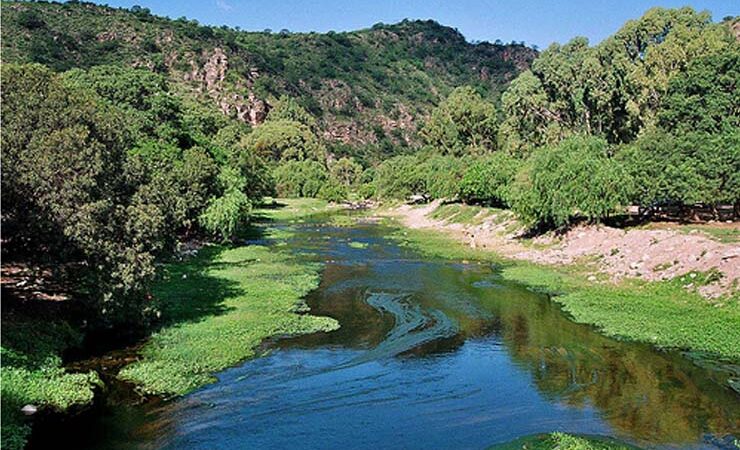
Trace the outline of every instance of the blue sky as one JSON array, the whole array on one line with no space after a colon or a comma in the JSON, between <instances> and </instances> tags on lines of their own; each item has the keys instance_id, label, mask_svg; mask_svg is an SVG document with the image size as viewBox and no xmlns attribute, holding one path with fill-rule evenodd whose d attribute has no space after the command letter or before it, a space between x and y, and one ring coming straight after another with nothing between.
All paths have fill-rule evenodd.
<instances>
[{"instance_id":1,"label":"blue sky","mask_svg":"<svg viewBox=\"0 0 740 450\"><path fill-rule=\"evenodd\" d=\"M485 40L522 41L544 47L553 42L564 42L577 35L588 37L593 44L598 42L618 29L626 20L639 17L643 12L653 6L678 7L687 5L699 10L709 10L717 21L726 15L740 15L740 0L570 0L566 1L548 0L406 0L244 0L108 0L108 5L129 7L136 4L150 8L153 13L174 18L185 16L205 24L238 26L245 30L286 29L293 31L343 31L369 27L377 22L392 23L405 19L434 19L443 24L457 28L470 40Z\"/></svg>"}]
</instances>

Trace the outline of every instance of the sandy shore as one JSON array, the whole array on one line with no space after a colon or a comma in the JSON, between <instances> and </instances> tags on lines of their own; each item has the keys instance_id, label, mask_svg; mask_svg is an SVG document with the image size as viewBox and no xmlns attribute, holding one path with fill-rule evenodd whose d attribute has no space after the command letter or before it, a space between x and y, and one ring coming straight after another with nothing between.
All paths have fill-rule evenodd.
<instances>
[{"instance_id":1,"label":"sandy shore","mask_svg":"<svg viewBox=\"0 0 740 450\"><path fill-rule=\"evenodd\" d=\"M576 227L561 235L551 233L526 241L521 238L521 230L512 218L495 214L487 215L484 210L475 225L455 223L453 218L449 221L432 219L430 215L440 204L439 200L423 206L406 205L390 210L389 214L397 218L407 227L417 229L433 229L446 232L473 248L489 249L505 257L553 265L570 264L585 260L594 261L598 272L605 273L615 282L625 277L635 277L650 281L671 279L689 274L686 280L686 288L693 288L691 272L704 272L715 269L722 274L720 279L697 289L701 294L709 298L738 291L740 282L740 245L736 243L721 243L696 230L687 233L674 230L654 229L619 229L601 225L584 225ZM738 222L727 226L740 227Z\"/></svg>"}]
</instances>

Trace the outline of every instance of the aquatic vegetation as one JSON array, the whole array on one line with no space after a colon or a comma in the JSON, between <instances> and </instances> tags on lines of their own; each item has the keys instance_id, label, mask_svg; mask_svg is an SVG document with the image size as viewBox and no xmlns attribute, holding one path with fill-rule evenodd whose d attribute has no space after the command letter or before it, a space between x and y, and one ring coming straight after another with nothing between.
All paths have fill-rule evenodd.
<instances>
[{"instance_id":1,"label":"aquatic vegetation","mask_svg":"<svg viewBox=\"0 0 740 450\"><path fill-rule=\"evenodd\" d=\"M505 261L493 252L473 249L439 232L427 230L404 230L394 235L405 245L413 247L427 254L445 258L489 261L502 266L501 272L504 278L526 284L539 291L549 293L575 321L596 326L603 333L612 337L649 343L658 347L702 351L730 361L740 360L740 306L737 301L728 301L723 303L709 302L696 293L685 289L680 280L653 282L644 282L629 279L617 284L595 284L588 281L583 266L546 266L518 261Z\"/></svg>"},{"instance_id":2,"label":"aquatic vegetation","mask_svg":"<svg viewBox=\"0 0 740 450\"><path fill-rule=\"evenodd\" d=\"M64 349L79 344L80 335L65 323L59 322L45 323L31 319L22 319L17 317L15 322L2 322L3 335L1 351L2 365L0 369L0 383L2 391L2 449L22 449L30 432L30 424L25 421L21 409L26 405L32 405L39 409L47 408L59 411L64 411L73 406L85 405L91 403L93 396L93 388L100 382L95 372L69 374L61 367L62 361L59 355Z\"/></svg>"},{"instance_id":3,"label":"aquatic vegetation","mask_svg":"<svg viewBox=\"0 0 740 450\"><path fill-rule=\"evenodd\" d=\"M369 244L364 242L352 241L348 243L348 245L349 247L357 249L363 249L367 248Z\"/></svg>"},{"instance_id":4,"label":"aquatic vegetation","mask_svg":"<svg viewBox=\"0 0 740 450\"><path fill-rule=\"evenodd\" d=\"M339 326L335 319L298 314L306 309L301 299L318 285L320 264L300 262L286 251L261 245L248 245L234 248L215 246L206 249L190 261L168 265L164 279L156 286L155 295L161 303L162 315L172 323L154 334L142 350L142 359L124 368L118 376L136 384L142 393L162 395L182 395L215 380L213 373L233 365L256 354L257 347L266 337L332 330ZM292 218L311 211L314 205L321 205L313 201L290 202ZM281 210L279 216L287 217L289 213Z\"/></svg>"},{"instance_id":5,"label":"aquatic vegetation","mask_svg":"<svg viewBox=\"0 0 740 450\"><path fill-rule=\"evenodd\" d=\"M636 449L638 448L609 438L585 436L578 436L560 432L555 432L550 434L543 434L524 437L508 443L496 445L490 448L492 450L599 450L625 450Z\"/></svg>"},{"instance_id":6,"label":"aquatic vegetation","mask_svg":"<svg viewBox=\"0 0 740 450\"><path fill-rule=\"evenodd\" d=\"M381 312L391 314L394 318L394 325L380 344L344 365L346 367L377 359L398 355L433 340L451 337L460 331L459 326L442 312L438 310L425 310L419 305L410 300L409 295L379 292L377 293L368 293L365 300L371 306Z\"/></svg>"}]
</instances>

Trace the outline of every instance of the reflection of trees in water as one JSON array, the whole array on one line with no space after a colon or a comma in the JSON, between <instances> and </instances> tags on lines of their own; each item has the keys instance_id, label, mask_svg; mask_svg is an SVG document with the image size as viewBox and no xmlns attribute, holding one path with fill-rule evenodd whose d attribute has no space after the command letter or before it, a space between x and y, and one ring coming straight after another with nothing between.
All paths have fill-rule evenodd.
<instances>
[{"instance_id":1,"label":"reflection of trees in water","mask_svg":"<svg viewBox=\"0 0 740 450\"><path fill-rule=\"evenodd\" d=\"M348 286L344 289L337 289L333 288L348 280L360 280L367 276L368 266L361 265L353 266L342 266L329 264L325 267L320 288L306 299L313 315L327 315L338 320L341 325L339 329L330 333L319 333L300 336L280 342L282 346L307 348L325 345L340 345L351 348L371 348L378 345L392 327L394 322L392 316L381 313L364 301L367 289L363 286Z\"/></svg>"},{"instance_id":2,"label":"reflection of trees in water","mask_svg":"<svg viewBox=\"0 0 740 450\"><path fill-rule=\"evenodd\" d=\"M515 362L531 373L535 384L543 395L554 401L560 401L573 406L594 405L611 425L624 434L656 443L696 443L706 431L720 436L730 433L737 433L740 428L740 403L735 393L721 385L721 375L701 368L674 353L658 353L645 345L617 342L595 333L588 327L568 321L555 304L537 299L533 294L511 288L501 295L489 295L484 300L503 321L502 336Z\"/></svg>"},{"instance_id":3,"label":"reflection of trees in water","mask_svg":"<svg viewBox=\"0 0 740 450\"><path fill-rule=\"evenodd\" d=\"M314 314L328 315L339 319L344 326L335 332L298 337L285 345L294 346L340 345L355 348L371 348L381 343L393 325L392 315L380 313L364 301L368 288L400 289L405 285L413 295L412 301L430 309L439 309L458 323L464 332L455 337L429 342L406 353L416 355L453 351L471 336L499 335L508 348L514 363L530 372L535 386L548 400L576 407L591 405L620 433L654 443L696 443L706 431L721 436L739 431L740 403L735 393L723 386L723 374L703 369L674 353L658 353L646 345L618 342L598 334L589 327L569 321L556 305L537 294L499 280L482 289L473 284L491 274L483 267L463 268L431 263L419 265L414 264L380 269L371 265L326 265L321 288L309 300Z\"/></svg>"}]
</instances>

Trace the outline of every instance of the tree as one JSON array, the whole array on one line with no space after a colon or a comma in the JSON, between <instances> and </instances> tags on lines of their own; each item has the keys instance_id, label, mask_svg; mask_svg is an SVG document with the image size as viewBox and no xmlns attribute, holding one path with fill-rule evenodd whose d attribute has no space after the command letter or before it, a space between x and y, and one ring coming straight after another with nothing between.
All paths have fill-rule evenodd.
<instances>
[{"instance_id":1,"label":"tree","mask_svg":"<svg viewBox=\"0 0 740 450\"><path fill-rule=\"evenodd\" d=\"M308 126L291 120L281 120L267 121L253 130L242 142L242 146L253 150L257 156L274 161L280 161L313 159L321 161L325 160L325 149L318 139Z\"/></svg>"},{"instance_id":2,"label":"tree","mask_svg":"<svg viewBox=\"0 0 740 450\"><path fill-rule=\"evenodd\" d=\"M473 153L484 153L494 149L497 126L496 110L493 104L484 100L472 87L461 87L456 89L432 112L431 116L420 132L426 143L439 149L444 153L458 156Z\"/></svg>"},{"instance_id":3,"label":"tree","mask_svg":"<svg viewBox=\"0 0 740 450\"><path fill-rule=\"evenodd\" d=\"M300 123L307 126L313 130L317 126L315 118L308 113L294 98L283 95L279 99L273 106L267 117L267 121L276 121L287 120Z\"/></svg>"},{"instance_id":4,"label":"tree","mask_svg":"<svg viewBox=\"0 0 740 450\"><path fill-rule=\"evenodd\" d=\"M686 71L673 78L658 112L658 124L662 129L676 133L683 133L701 131L709 133L726 133L740 128L740 91L737 84L740 79L740 44L725 52L697 59L691 62Z\"/></svg>"},{"instance_id":5,"label":"tree","mask_svg":"<svg viewBox=\"0 0 740 450\"><path fill-rule=\"evenodd\" d=\"M730 51L697 59L691 62L685 71L672 79L657 114L657 130L645 134L618 154L637 182L633 198L634 202L646 209L668 205L704 204L708 205L729 204L740 205L740 124L739 95L736 88L737 80L740 75L740 49L737 45Z\"/></svg>"},{"instance_id":6,"label":"tree","mask_svg":"<svg viewBox=\"0 0 740 450\"><path fill-rule=\"evenodd\" d=\"M460 196L467 202L480 201L501 205L508 205L509 191L517 172L521 165L521 161L504 152L497 152L492 155L475 161L466 171L459 185Z\"/></svg>"},{"instance_id":7,"label":"tree","mask_svg":"<svg viewBox=\"0 0 740 450\"><path fill-rule=\"evenodd\" d=\"M84 272L80 294L95 317L111 322L138 320L142 311L142 293L154 272L152 244L146 238L161 229L160 219L145 206L132 201L124 173L126 151L131 141L124 117L116 110L102 103L92 92L64 84L58 76L40 65L2 65L2 102L3 106L2 149L3 172L2 193L4 252L11 255L23 254L37 262L49 257L57 266L72 262Z\"/></svg>"},{"instance_id":8,"label":"tree","mask_svg":"<svg viewBox=\"0 0 740 450\"><path fill-rule=\"evenodd\" d=\"M149 142L136 147L130 152L126 167L131 185L136 186L135 198L137 202L155 206L164 218L167 227L170 232L167 238L167 246L173 246L178 233L188 233L193 232L198 223L198 217L210 198L217 193L215 180L219 170L217 164L209 154L201 148L196 147L183 151L175 146L153 142Z\"/></svg>"},{"instance_id":9,"label":"tree","mask_svg":"<svg viewBox=\"0 0 740 450\"><path fill-rule=\"evenodd\" d=\"M640 19L627 22L619 31L595 47L590 47L586 38L576 38L564 45L554 44L547 49L532 63L531 70L523 72L511 84L502 97L504 116L500 132L502 147L512 152L526 151L537 146L552 144L574 134L602 136L611 144L621 144L634 141L640 133L655 126L657 112L673 78L680 75L694 59L727 52L738 46L725 25L712 23L708 14L694 12L691 8L671 9L653 8Z\"/></svg>"},{"instance_id":10,"label":"tree","mask_svg":"<svg viewBox=\"0 0 740 450\"><path fill-rule=\"evenodd\" d=\"M134 130L136 139L140 141L155 140L182 147L188 147L194 144L193 139L183 123L183 105L179 98L171 94L166 79L161 75L145 70L114 66L97 66L87 70L75 69L63 74L66 83L81 88L92 89L108 103L123 111L127 118L130 128Z\"/></svg>"},{"instance_id":11,"label":"tree","mask_svg":"<svg viewBox=\"0 0 740 450\"><path fill-rule=\"evenodd\" d=\"M333 163L330 167L330 172L331 178L339 184L348 187L355 185L364 171L361 165L355 162L353 158L343 157Z\"/></svg>"},{"instance_id":12,"label":"tree","mask_svg":"<svg viewBox=\"0 0 740 450\"><path fill-rule=\"evenodd\" d=\"M248 220L251 209L251 202L245 193L246 181L237 168L224 167L219 174L218 179L219 186L223 193L219 196L211 199L208 206L199 218L202 225L208 232L219 235L224 240L229 240Z\"/></svg>"},{"instance_id":13,"label":"tree","mask_svg":"<svg viewBox=\"0 0 740 450\"><path fill-rule=\"evenodd\" d=\"M737 205L740 193L740 134L737 129L721 134L709 134L702 131L676 135L660 130L643 136L637 141L623 149L618 155L635 181L635 188L631 198L633 202L647 209L669 205L681 205L704 204L708 205L729 204Z\"/></svg>"},{"instance_id":14,"label":"tree","mask_svg":"<svg viewBox=\"0 0 740 450\"><path fill-rule=\"evenodd\" d=\"M329 175L327 170L321 163L311 160L305 160L303 161L287 161L277 166L273 173L275 179L277 194L284 197L317 197L321 188L327 182Z\"/></svg>"},{"instance_id":15,"label":"tree","mask_svg":"<svg viewBox=\"0 0 740 450\"><path fill-rule=\"evenodd\" d=\"M551 110L548 99L541 82L531 71L525 71L516 78L502 96L502 107L505 118L500 127L500 140L504 151L521 154L529 152L532 148L548 143L554 137L559 139L562 134L561 120L557 112Z\"/></svg>"},{"instance_id":16,"label":"tree","mask_svg":"<svg viewBox=\"0 0 740 450\"><path fill-rule=\"evenodd\" d=\"M533 153L529 161L520 170L512 187L509 200L513 211L527 223L533 226L553 226L560 227L571 223L573 219L581 217L593 221L599 221L618 211L628 201L632 183L629 175L618 161L611 159L607 154L607 144L603 139L583 136L576 136L566 139L556 146L540 148Z\"/></svg>"}]
</instances>

